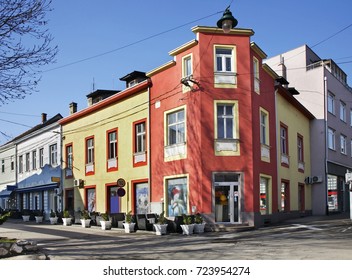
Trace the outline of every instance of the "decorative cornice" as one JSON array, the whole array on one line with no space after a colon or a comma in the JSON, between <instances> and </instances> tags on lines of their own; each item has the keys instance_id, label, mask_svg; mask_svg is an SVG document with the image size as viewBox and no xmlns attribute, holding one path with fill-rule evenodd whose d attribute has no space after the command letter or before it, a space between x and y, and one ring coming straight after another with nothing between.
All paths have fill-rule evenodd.
<instances>
[{"instance_id":1,"label":"decorative cornice","mask_svg":"<svg viewBox=\"0 0 352 280\"><path fill-rule=\"evenodd\" d=\"M152 76L173 66L177 63L176 62L172 60L146 73L147 78L148 77L152 77Z\"/></svg>"},{"instance_id":2,"label":"decorative cornice","mask_svg":"<svg viewBox=\"0 0 352 280\"><path fill-rule=\"evenodd\" d=\"M267 56L265 52L254 42L251 42L251 47L253 51L254 51L263 59L267 58Z\"/></svg>"},{"instance_id":3,"label":"decorative cornice","mask_svg":"<svg viewBox=\"0 0 352 280\"><path fill-rule=\"evenodd\" d=\"M194 46L198 44L198 41L194 39L194 40L191 41L186 43L179 47L169 52L169 54L170 56L174 56Z\"/></svg>"},{"instance_id":4,"label":"decorative cornice","mask_svg":"<svg viewBox=\"0 0 352 280\"><path fill-rule=\"evenodd\" d=\"M250 36L254 35L254 31L251 29L247 29L237 28L231 29L229 33L225 34L221 28L214 27L200 26L196 26L192 28L192 32L197 33L213 33L227 35L225 36L232 35L241 35Z\"/></svg>"}]
</instances>

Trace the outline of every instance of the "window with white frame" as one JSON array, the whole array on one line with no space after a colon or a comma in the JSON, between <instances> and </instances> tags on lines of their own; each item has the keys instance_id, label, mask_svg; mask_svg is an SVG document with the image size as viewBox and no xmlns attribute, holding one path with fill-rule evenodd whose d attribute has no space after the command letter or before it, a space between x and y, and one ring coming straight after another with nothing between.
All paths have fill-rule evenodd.
<instances>
[{"instance_id":1,"label":"window with white frame","mask_svg":"<svg viewBox=\"0 0 352 280\"><path fill-rule=\"evenodd\" d=\"M11 171L14 171L15 167L14 155L13 157L12 155L10 160L11 162Z\"/></svg>"},{"instance_id":2,"label":"window with white frame","mask_svg":"<svg viewBox=\"0 0 352 280\"><path fill-rule=\"evenodd\" d=\"M345 135L341 134L340 137L340 151L341 153L346 155L347 153L347 137Z\"/></svg>"},{"instance_id":3,"label":"window with white frame","mask_svg":"<svg viewBox=\"0 0 352 280\"><path fill-rule=\"evenodd\" d=\"M135 152L137 153L141 153L146 151L146 123L144 122L140 123L137 123L135 126Z\"/></svg>"},{"instance_id":4,"label":"window with white frame","mask_svg":"<svg viewBox=\"0 0 352 280\"><path fill-rule=\"evenodd\" d=\"M39 165L41 169L44 165L44 148L40 148L39 151Z\"/></svg>"},{"instance_id":5,"label":"window with white frame","mask_svg":"<svg viewBox=\"0 0 352 280\"><path fill-rule=\"evenodd\" d=\"M298 162L304 162L303 144L303 136L299 135L297 137L297 150Z\"/></svg>"},{"instance_id":6,"label":"window with white frame","mask_svg":"<svg viewBox=\"0 0 352 280\"><path fill-rule=\"evenodd\" d=\"M94 162L94 138L90 138L86 140L86 164L93 164Z\"/></svg>"},{"instance_id":7,"label":"window with white frame","mask_svg":"<svg viewBox=\"0 0 352 280\"><path fill-rule=\"evenodd\" d=\"M235 53L235 47L229 46L215 46L215 65L214 70L215 86L221 86L221 84L225 84L227 87L230 86L235 87L237 80L236 82Z\"/></svg>"},{"instance_id":8,"label":"window with white frame","mask_svg":"<svg viewBox=\"0 0 352 280\"><path fill-rule=\"evenodd\" d=\"M170 113L167 116L167 144L168 146L173 145L184 143L185 143L185 113L184 109L181 109L181 110Z\"/></svg>"},{"instance_id":9,"label":"window with white frame","mask_svg":"<svg viewBox=\"0 0 352 280\"><path fill-rule=\"evenodd\" d=\"M269 145L268 136L268 114L265 112L261 110L260 113L260 140L261 144L268 145Z\"/></svg>"},{"instance_id":10,"label":"window with white frame","mask_svg":"<svg viewBox=\"0 0 352 280\"><path fill-rule=\"evenodd\" d=\"M38 151L34 150L32 152L32 168L33 170L37 169L37 152Z\"/></svg>"},{"instance_id":11,"label":"window with white frame","mask_svg":"<svg viewBox=\"0 0 352 280\"><path fill-rule=\"evenodd\" d=\"M23 173L23 155L21 155L19 156L18 165L18 171L19 173Z\"/></svg>"},{"instance_id":12,"label":"window with white frame","mask_svg":"<svg viewBox=\"0 0 352 280\"><path fill-rule=\"evenodd\" d=\"M346 122L346 104L344 102L340 101L340 120L344 122Z\"/></svg>"},{"instance_id":13,"label":"window with white frame","mask_svg":"<svg viewBox=\"0 0 352 280\"><path fill-rule=\"evenodd\" d=\"M280 142L281 154L286 155L288 155L288 130L286 126L284 125L280 125Z\"/></svg>"},{"instance_id":14,"label":"window with white frame","mask_svg":"<svg viewBox=\"0 0 352 280\"><path fill-rule=\"evenodd\" d=\"M188 77L189 77L193 74L192 63L192 57L193 56L189 55L183 58L183 72L182 74L183 78Z\"/></svg>"},{"instance_id":15,"label":"window with white frame","mask_svg":"<svg viewBox=\"0 0 352 280\"><path fill-rule=\"evenodd\" d=\"M68 169L72 169L73 167L73 148L72 144L66 146L66 168Z\"/></svg>"},{"instance_id":16,"label":"window with white frame","mask_svg":"<svg viewBox=\"0 0 352 280\"><path fill-rule=\"evenodd\" d=\"M50 161L50 165L55 166L53 165L57 165L57 144L54 144L49 146L49 152L50 158L49 156Z\"/></svg>"},{"instance_id":17,"label":"window with white frame","mask_svg":"<svg viewBox=\"0 0 352 280\"><path fill-rule=\"evenodd\" d=\"M108 159L116 159L117 157L117 132L115 131L113 131L108 133Z\"/></svg>"},{"instance_id":18,"label":"window with white frame","mask_svg":"<svg viewBox=\"0 0 352 280\"><path fill-rule=\"evenodd\" d=\"M30 153L26 153L25 156L25 171L28 172L30 171Z\"/></svg>"},{"instance_id":19,"label":"window with white frame","mask_svg":"<svg viewBox=\"0 0 352 280\"><path fill-rule=\"evenodd\" d=\"M233 114L234 105L232 104L218 104L217 107L217 139L233 139L234 137L234 112Z\"/></svg>"},{"instance_id":20,"label":"window with white frame","mask_svg":"<svg viewBox=\"0 0 352 280\"><path fill-rule=\"evenodd\" d=\"M328 96L328 112L332 113L330 114L335 114L335 96L331 93L329 91Z\"/></svg>"},{"instance_id":21,"label":"window with white frame","mask_svg":"<svg viewBox=\"0 0 352 280\"><path fill-rule=\"evenodd\" d=\"M328 128L328 148L334 150L335 150L335 130L331 129L332 128Z\"/></svg>"}]
</instances>

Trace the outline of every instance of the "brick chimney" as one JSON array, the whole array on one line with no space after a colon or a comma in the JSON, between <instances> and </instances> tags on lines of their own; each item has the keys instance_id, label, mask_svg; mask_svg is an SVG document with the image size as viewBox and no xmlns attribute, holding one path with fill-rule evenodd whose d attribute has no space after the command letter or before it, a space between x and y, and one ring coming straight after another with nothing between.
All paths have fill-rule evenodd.
<instances>
[{"instance_id":1,"label":"brick chimney","mask_svg":"<svg viewBox=\"0 0 352 280\"><path fill-rule=\"evenodd\" d=\"M69 105L70 114L73 114L77 112L77 103L73 102L72 101Z\"/></svg>"},{"instance_id":2,"label":"brick chimney","mask_svg":"<svg viewBox=\"0 0 352 280\"><path fill-rule=\"evenodd\" d=\"M45 113L43 113L41 114L42 118L42 123L45 123L47 120L47 114Z\"/></svg>"}]
</instances>

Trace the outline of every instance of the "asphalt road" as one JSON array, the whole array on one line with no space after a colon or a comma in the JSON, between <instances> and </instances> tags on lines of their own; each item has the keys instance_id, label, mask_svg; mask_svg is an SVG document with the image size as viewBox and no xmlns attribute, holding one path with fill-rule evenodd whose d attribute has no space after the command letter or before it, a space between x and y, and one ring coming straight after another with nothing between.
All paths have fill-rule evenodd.
<instances>
[{"instance_id":1,"label":"asphalt road","mask_svg":"<svg viewBox=\"0 0 352 280\"><path fill-rule=\"evenodd\" d=\"M98 227L82 228L79 224L67 227L62 225L37 224L33 222L24 222L17 220L9 220L0 227L0 237L17 238L37 241L40 250L37 254L8 258L12 260L26 259L75 260L352 260L352 223L348 215L333 215L321 217L309 217L293 220L277 225L244 232L208 232L201 234L186 236L179 234L170 234L163 236L157 236L150 232L139 232L127 234L119 229L104 231Z\"/></svg>"}]
</instances>

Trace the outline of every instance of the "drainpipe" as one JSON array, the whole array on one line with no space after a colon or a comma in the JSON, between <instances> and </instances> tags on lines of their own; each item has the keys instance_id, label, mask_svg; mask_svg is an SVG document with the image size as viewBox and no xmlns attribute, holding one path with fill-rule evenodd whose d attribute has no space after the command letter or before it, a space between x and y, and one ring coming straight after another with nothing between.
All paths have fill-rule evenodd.
<instances>
[{"instance_id":1,"label":"drainpipe","mask_svg":"<svg viewBox=\"0 0 352 280\"><path fill-rule=\"evenodd\" d=\"M326 190L325 195L326 211L325 209L326 215L329 215L328 202L328 132L327 113L327 78L328 77L324 76L324 118L325 146L325 157L324 161L325 165L325 175L324 173L325 181L325 186Z\"/></svg>"},{"instance_id":2,"label":"drainpipe","mask_svg":"<svg viewBox=\"0 0 352 280\"><path fill-rule=\"evenodd\" d=\"M149 208L149 212L151 212L151 133L150 129L151 125L150 126L151 120L151 116L150 99L151 101L150 94L150 84L148 87L148 111L147 130L148 135L147 148L148 174L148 191L149 195L148 200Z\"/></svg>"}]
</instances>

